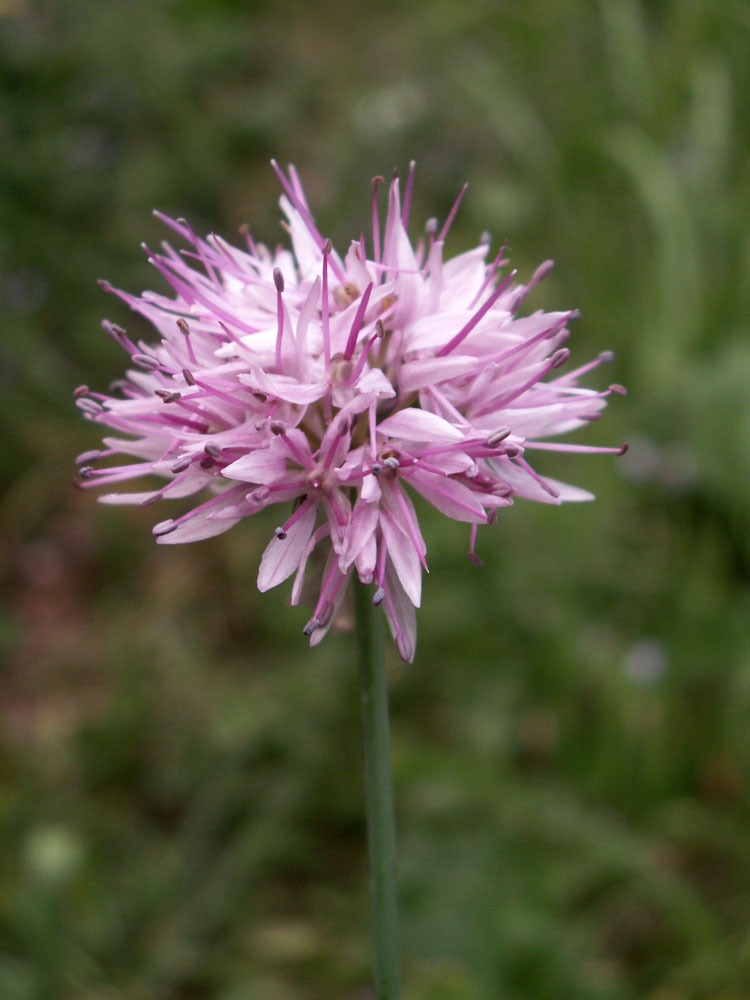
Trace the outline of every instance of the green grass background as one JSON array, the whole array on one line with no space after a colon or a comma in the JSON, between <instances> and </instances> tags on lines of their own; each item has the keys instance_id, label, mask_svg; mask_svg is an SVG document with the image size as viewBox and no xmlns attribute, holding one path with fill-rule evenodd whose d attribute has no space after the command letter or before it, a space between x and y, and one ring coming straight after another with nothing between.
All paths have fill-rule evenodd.
<instances>
[{"instance_id":1,"label":"green grass background","mask_svg":"<svg viewBox=\"0 0 750 1000\"><path fill-rule=\"evenodd\" d=\"M581 440L632 444L628 457L541 456L540 468L596 491L596 504L557 509L520 502L480 535L483 570L467 565L467 532L421 508L430 559L413 667L390 655L406 1000L742 1000L750 995L750 652L748 640L748 502L750 498L750 10L744 0L415 0L411 4L216 0L1 0L0 5L0 471L0 646L0 998L14 1000L362 1000L371 975L354 638L335 634L311 652L300 633L307 611L287 608L287 588L259 596L254 578L272 523L257 517L217 539L184 548L156 548L149 534L155 511L106 509L70 487L73 455L98 443L70 400L78 383L100 388L122 373L124 358L99 329L104 314L136 330L138 322L95 286L99 277L132 291L160 286L138 246L164 236L151 208L189 217L196 230L233 236L244 221L264 243L283 241L270 156L298 165L322 230L341 244L369 226L369 178L418 161L413 221L445 216L462 182L471 182L447 249L459 253L489 229L524 277L549 256L557 268L534 293L530 308L581 308L571 343L578 363L610 347L617 359L601 376L630 388Z\"/></svg>"}]
</instances>

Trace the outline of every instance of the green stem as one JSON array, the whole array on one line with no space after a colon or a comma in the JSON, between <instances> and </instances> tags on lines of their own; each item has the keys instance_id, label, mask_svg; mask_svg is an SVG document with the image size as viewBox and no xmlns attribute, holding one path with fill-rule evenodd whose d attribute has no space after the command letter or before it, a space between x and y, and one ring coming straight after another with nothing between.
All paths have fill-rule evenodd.
<instances>
[{"instance_id":1,"label":"green stem","mask_svg":"<svg viewBox=\"0 0 750 1000\"><path fill-rule=\"evenodd\" d=\"M355 579L354 592L360 659L365 770L365 789L369 856L372 884L375 986L375 1000L399 1000L399 966L395 831L391 761L390 757L387 680L385 670L382 627L371 601L371 592Z\"/></svg>"}]
</instances>

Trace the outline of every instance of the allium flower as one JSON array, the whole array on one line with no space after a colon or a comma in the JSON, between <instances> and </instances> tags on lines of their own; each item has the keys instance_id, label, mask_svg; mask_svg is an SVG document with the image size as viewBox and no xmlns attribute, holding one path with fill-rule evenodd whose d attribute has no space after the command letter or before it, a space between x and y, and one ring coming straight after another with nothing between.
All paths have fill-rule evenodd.
<instances>
[{"instance_id":1,"label":"allium flower","mask_svg":"<svg viewBox=\"0 0 750 1000\"><path fill-rule=\"evenodd\" d=\"M132 368L104 394L77 389L77 405L88 420L112 429L101 450L79 455L81 485L114 486L149 473L164 483L143 493L107 493L103 503L147 504L209 494L184 512L156 524L152 531L161 544L190 542L216 535L270 505L279 505L278 525L262 556L257 586L263 592L293 576L292 603L299 603L308 562L316 548L325 558L315 610L304 630L314 645L325 635L353 573L373 588L373 603L382 604L402 658L413 660L426 549L411 497L416 492L449 518L471 524L469 558L479 565L475 550L477 526L491 523L516 496L553 504L591 499L589 492L542 477L528 463L530 451L615 452L622 450L547 441L597 418L609 392L580 387L578 378L609 358L608 354L563 375L571 311L516 316L526 293L552 266L545 262L526 285L514 283L515 271L500 279L504 251L488 261L488 241L447 261L443 259L444 241L464 191L441 228L432 219L415 248L407 235L413 178L412 164L401 203L398 178L391 182L384 233L378 228L377 177L373 183L372 237L354 240L342 258L316 229L295 169L285 174L273 163L284 191L280 201L294 250L270 250L245 235L247 247L240 251L214 234L200 240L185 221L160 217L191 248L178 253L167 244L148 258L173 289L174 298L148 291L137 297L103 284L154 325L161 339L156 345L133 341L122 328L106 320L104 330L129 354ZM128 456L132 461L109 465L114 455Z\"/></svg>"}]
</instances>

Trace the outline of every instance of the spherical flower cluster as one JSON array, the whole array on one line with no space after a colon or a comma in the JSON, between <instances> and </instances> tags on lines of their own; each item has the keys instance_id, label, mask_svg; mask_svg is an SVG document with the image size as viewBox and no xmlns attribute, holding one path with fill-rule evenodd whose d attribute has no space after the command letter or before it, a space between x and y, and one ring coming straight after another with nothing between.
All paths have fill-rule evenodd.
<instances>
[{"instance_id":1,"label":"spherical flower cluster","mask_svg":"<svg viewBox=\"0 0 750 1000\"><path fill-rule=\"evenodd\" d=\"M579 377L609 358L605 355L566 373L569 311L516 316L526 293L552 265L545 262L526 286L514 282L514 272L501 279L503 251L488 261L488 241L451 259L443 260L444 241L464 191L441 228L431 219L415 249L407 236L413 177L412 163L402 201L397 177L390 186L386 224L380 236L376 178L373 183L372 232L369 247L362 235L341 258L316 228L295 169L285 174L273 163L284 191L281 202L293 248L271 251L245 235L247 249L239 250L214 234L200 240L185 221L161 217L191 249L177 253L168 244L148 258L172 288L173 298L150 292L137 297L103 284L156 327L159 343L134 342L121 327L106 320L104 330L130 355L131 369L104 394L76 389L77 405L87 419L115 431L101 449L78 456L81 486L114 486L147 474L163 482L145 492L109 493L99 498L106 503L146 504L209 494L184 512L154 525L153 533L161 544L190 542L216 535L271 505L280 505L279 522L262 556L257 586L263 592L293 576L292 604L299 603L310 556L316 550L324 556L316 607L304 630L314 645L326 634L353 573L373 588L373 603L382 604L402 658L413 660L426 549L411 496L415 492L448 517L471 525L469 559L478 564L475 548L477 526L491 523L516 496L553 504L590 499L589 493L539 475L528 462L528 452L541 449L576 452L621 451L546 441L597 418L614 386L602 392L579 386ZM115 454L133 460L109 465Z\"/></svg>"}]
</instances>

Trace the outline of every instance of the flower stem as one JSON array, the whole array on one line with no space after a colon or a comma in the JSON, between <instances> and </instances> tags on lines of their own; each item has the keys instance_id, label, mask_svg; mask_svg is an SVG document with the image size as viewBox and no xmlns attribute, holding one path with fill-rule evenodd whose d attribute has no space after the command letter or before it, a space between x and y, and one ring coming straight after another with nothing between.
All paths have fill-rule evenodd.
<instances>
[{"instance_id":1,"label":"flower stem","mask_svg":"<svg viewBox=\"0 0 750 1000\"><path fill-rule=\"evenodd\" d=\"M384 658L382 627L371 602L369 590L355 579L354 593L360 661L365 772L365 789L369 856L372 886L375 988L375 1000L399 1000L399 965L395 835L392 777L389 738L388 697Z\"/></svg>"}]
</instances>

